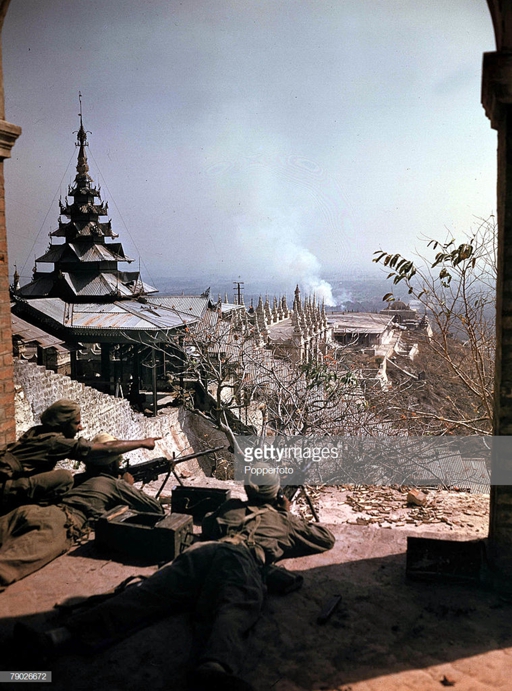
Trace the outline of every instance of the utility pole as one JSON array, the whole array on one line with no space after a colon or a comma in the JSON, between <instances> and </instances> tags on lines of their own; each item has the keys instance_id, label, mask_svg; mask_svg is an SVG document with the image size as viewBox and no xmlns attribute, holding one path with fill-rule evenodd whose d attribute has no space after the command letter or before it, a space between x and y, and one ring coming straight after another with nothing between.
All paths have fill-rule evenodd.
<instances>
[{"instance_id":1,"label":"utility pole","mask_svg":"<svg viewBox=\"0 0 512 691\"><path fill-rule=\"evenodd\" d=\"M235 300L235 304L242 305L242 290L244 290L244 282L240 281L233 281L234 289Z\"/></svg>"}]
</instances>

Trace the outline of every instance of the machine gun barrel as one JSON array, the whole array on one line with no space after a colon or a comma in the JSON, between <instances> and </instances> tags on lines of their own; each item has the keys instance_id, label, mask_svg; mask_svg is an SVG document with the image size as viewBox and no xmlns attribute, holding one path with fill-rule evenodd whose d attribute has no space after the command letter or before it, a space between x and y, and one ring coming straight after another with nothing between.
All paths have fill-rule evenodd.
<instances>
[{"instance_id":1,"label":"machine gun barrel","mask_svg":"<svg viewBox=\"0 0 512 691\"><path fill-rule=\"evenodd\" d=\"M141 481L145 483L158 479L159 475L166 473L170 473L177 464L212 453L219 451L226 447L219 446L210 449L173 459L169 459L163 456L133 465L124 467L121 471L130 473L133 477L135 482Z\"/></svg>"}]
</instances>

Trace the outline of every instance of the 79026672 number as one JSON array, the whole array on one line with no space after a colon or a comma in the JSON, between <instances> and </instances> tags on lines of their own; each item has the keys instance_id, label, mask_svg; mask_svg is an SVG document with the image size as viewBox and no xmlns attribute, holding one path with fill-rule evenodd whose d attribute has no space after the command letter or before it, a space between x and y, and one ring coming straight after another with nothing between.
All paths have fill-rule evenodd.
<instances>
[{"instance_id":1,"label":"79026672 number","mask_svg":"<svg viewBox=\"0 0 512 691\"><path fill-rule=\"evenodd\" d=\"M49 671L0 671L0 682L51 682L52 678L52 673Z\"/></svg>"}]
</instances>

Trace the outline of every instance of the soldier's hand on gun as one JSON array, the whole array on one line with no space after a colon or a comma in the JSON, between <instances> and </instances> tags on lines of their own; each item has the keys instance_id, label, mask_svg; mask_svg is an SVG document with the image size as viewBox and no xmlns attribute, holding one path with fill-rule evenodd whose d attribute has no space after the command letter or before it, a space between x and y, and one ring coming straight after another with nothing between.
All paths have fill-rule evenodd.
<instances>
[{"instance_id":1,"label":"soldier's hand on gun","mask_svg":"<svg viewBox=\"0 0 512 691\"><path fill-rule=\"evenodd\" d=\"M134 485L135 480L132 474L128 472L124 472L122 475L122 479L126 482L131 485Z\"/></svg>"},{"instance_id":2,"label":"soldier's hand on gun","mask_svg":"<svg viewBox=\"0 0 512 691\"><path fill-rule=\"evenodd\" d=\"M277 497L278 502L278 506L286 511L290 511L292 505L288 498L286 497L282 491L280 491Z\"/></svg>"}]
</instances>

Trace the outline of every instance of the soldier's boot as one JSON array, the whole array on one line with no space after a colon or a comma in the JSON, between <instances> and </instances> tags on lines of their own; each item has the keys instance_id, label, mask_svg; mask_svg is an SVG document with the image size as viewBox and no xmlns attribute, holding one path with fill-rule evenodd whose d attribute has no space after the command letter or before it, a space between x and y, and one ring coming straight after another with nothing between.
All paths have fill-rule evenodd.
<instances>
[{"instance_id":1,"label":"soldier's boot","mask_svg":"<svg viewBox=\"0 0 512 691\"><path fill-rule=\"evenodd\" d=\"M39 631L27 624L22 622L15 623L13 631L13 639L17 648L25 651L28 659L36 659L42 661L50 660L71 650L75 639L71 632L67 628L63 627L43 632Z\"/></svg>"}]
</instances>

